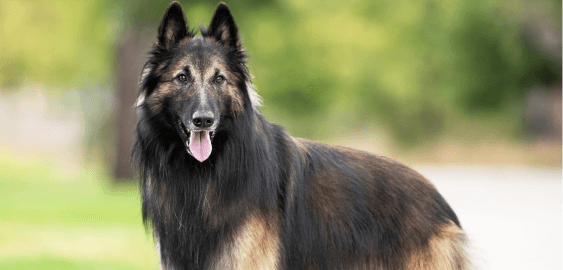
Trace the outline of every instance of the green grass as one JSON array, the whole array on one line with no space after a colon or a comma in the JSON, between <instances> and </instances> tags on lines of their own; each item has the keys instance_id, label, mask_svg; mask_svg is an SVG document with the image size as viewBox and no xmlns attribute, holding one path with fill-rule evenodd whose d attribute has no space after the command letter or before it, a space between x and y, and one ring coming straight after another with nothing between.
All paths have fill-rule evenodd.
<instances>
[{"instance_id":1,"label":"green grass","mask_svg":"<svg viewBox=\"0 0 563 270\"><path fill-rule=\"evenodd\" d=\"M82 168L76 164L61 164L46 158L22 158L2 151L0 155L0 269L158 269L158 260L151 235L147 234L142 224L138 184L134 183L115 185L101 170L93 168Z\"/></svg>"}]
</instances>

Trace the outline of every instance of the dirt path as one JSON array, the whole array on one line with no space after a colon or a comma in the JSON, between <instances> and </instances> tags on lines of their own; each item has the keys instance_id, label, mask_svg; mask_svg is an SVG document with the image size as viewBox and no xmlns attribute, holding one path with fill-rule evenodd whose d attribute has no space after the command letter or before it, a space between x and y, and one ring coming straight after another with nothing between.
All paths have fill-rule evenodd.
<instances>
[{"instance_id":1,"label":"dirt path","mask_svg":"<svg viewBox=\"0 0 563 270\"><path fill-rule=\"evenodd\" d=\"M416 166L416 169L432 181L456 212L471 241L477 257L477 263L484 269L540 269L544 270L555 269L562 269L562 227L562 171L557 169L505 167L458 167L436 166Z\"/></svg>"}]
</instances>

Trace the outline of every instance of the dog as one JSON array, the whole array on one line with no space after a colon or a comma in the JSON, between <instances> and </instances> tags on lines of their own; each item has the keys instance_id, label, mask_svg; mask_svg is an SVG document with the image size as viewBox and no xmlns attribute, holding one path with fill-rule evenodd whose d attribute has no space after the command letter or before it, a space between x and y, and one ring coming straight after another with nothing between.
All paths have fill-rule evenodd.
<instances>
[{"instance_id":1,"label":"dog","mask_svg":"<svg viewBox=\"0 0 563 270\"><path fill-rule=\"evenodd\" d=\"M466 254L467 238L456 215L431 182L410 168L392 159L349 148L328 145L291 136L281 127L267 121L259 111L261 101L252 84L237 26L227 4L218 4L208 28L200 27L201 38L188 28L186 19L180 4L174 1L166 11L159 27L156 41L141 75L141 88L136 105L138 119L135 142L132 153L140 175L143 222L153 231L162 269L372 269L395 270L466 269L470 266Z\"/></svg>"}]
</instances>

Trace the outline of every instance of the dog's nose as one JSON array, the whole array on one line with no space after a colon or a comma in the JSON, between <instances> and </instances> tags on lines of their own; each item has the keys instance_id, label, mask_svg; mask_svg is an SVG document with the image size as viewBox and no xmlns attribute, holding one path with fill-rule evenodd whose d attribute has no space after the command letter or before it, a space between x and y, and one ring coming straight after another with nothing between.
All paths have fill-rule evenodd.
<instances>
[{"instance_id":1,"label":"dog's nose","mask_svg":"<svg viewBox=\"0 0 563 270\"><path fill-rule=\"evenodd\" d=\"M214 123L214 117L213 113L209 112L205 112L201 113L200 112L196 112L193 117L192 121L195 126L199 128L207 128L213 125Z\"/></svg>"}]
</instances>

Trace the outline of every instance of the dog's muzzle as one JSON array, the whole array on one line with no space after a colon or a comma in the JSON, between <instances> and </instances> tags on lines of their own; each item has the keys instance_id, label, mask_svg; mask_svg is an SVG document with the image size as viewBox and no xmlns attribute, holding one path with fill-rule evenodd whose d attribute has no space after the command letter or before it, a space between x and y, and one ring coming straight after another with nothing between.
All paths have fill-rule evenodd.
<instances>
[{"instance_id":1,"label":"dog's muzzle","mask_svg":"<svg viewBox=\"0 0 563 270\"><path fill-rule=\"evenodd\" d=\"M185 144L187 152L200 162L202 162L208 159L212 151L212 146L211 141L214 135L213 128L212 130L214 121L206 119L199 119L195 118L192 120L194 125L196 128L191 130L186 127L179 117L177 117L176 122L176 127L180 136Z\"/></svg>"}]
</instances>

